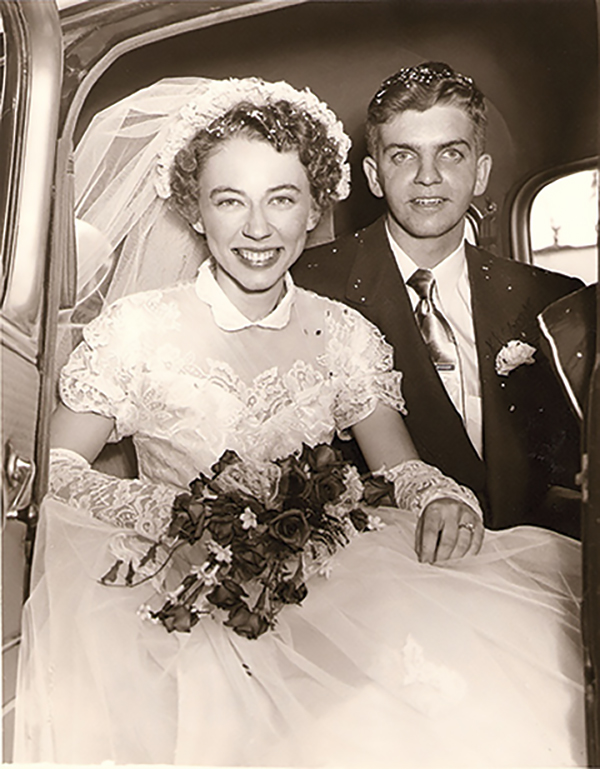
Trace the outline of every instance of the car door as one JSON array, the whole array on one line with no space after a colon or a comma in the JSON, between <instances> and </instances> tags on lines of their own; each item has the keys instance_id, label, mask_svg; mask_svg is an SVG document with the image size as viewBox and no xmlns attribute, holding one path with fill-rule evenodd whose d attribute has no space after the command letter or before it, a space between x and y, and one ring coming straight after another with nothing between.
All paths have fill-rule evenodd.
<instances>
[{"instance_id":1,"label":"car door","mask_svg":"<svg viewBox=\"0 0 600 769\"><path fill-rule=\"evenodd\" d=\"M37 418L43 396L45 378L43 349L45 338L44 318L48 307L44 299L48 275L47 260L62 63L62 53L58 14L53 4L4 0L0 5L3 45L0 132L0 235L2 239L0 303L2 401L2 564L3 598L2 602L3 758L9 760L22 601L27 587L28 554L34 533L41 479L34 470L40 464Z\"/></svg>"}]
</instances>

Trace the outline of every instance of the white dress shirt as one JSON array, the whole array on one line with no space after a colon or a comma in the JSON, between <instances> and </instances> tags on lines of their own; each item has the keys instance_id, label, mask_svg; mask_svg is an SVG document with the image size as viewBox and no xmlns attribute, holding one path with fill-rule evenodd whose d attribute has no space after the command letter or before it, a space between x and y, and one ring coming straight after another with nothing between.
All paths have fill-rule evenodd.
<instances>
[{"instance_id":1,"label":"white dress shirt","mask_svg":"<svg viewBox=\"0 0 600 769\"><path fill-rule=\"evenodd\" d=\"M455 407L461 416L470 439L480 456L482 455L482 418L481 391L474 326L472 314L471 295L464 244L464 240L457 249L432 269L436 283L436 292L435 299L438 307L452 328L458 349L462 386L461 394L445 380L444 371L438 373ZM386 228L388 239L400 272L405 283L419 267L399 246ZM414 309L419 301L416 291L407 285L407 291Z\"/></svg>"}]
</instances>

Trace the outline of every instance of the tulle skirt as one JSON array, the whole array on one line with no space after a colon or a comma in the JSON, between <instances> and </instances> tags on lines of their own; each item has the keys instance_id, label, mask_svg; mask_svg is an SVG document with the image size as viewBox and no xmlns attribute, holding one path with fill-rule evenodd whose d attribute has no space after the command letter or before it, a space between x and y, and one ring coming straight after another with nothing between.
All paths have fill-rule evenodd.
<instances>
[{"instance_id":1,"label":"tulle skirt","mask_svg":"<svg viewBox=\"0 0 600 769\"><path fill-rule=\"evenodd\" d=\"M336 555L329 576L314 575L303 605L283 608L275 630L251 641L236 635L216 620L205 618L188 634L168 634L164 628L142 620L137 611L153 592L148 583L133 589L102 586L97 580L112 563L107 546L116 529L58 502L48 499L43 505L34 563L33 590L24 612L23 643L19 670L15 756L16 762L93 763L152 763L225 766L366 767L536 767L585 765L582 660L579 626L580 546L566 537L529 526L488 533L481 554L442 566L419 564L413 551L414 521L396 509L378 510L388 525L381 530L364 533Z\"/></svg>"}]
</instances>

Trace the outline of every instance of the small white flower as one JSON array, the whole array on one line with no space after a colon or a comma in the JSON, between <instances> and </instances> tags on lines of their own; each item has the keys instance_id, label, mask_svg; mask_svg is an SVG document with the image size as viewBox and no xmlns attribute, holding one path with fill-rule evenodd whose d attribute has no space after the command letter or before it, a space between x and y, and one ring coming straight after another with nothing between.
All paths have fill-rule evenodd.
<instances>
[{"instance_id":1,"label":"small white flower","mask_svg":"<svg viewBox=\"0 0 600 769\"><path fill-rule=\"evenodd\" d=\"M323 564L318 571L318 575L323 577L329 579L331 575L333 570L333 566L330 560Z\"/></svg>"},{"instance_id":2,"label":"small white flower","mask_svg":"<svg viewBox=\"0 0 600 769\"><path fill-rule=\"evenodd\" d=\"M152 616L152 610L150 606L146 604L142 604L137 610L137 616L143 621L149 621L155 624L158 623L158 620Z\"/></svg>"},{"instance_id":3,"label":"small white flower","mask_svg":"<svg viewBox=\"0 0 600 769\"><path fill-rule=\"evenodd\" d=\"M529 365L535 363L534 355L536 352L536 348L529 344L520 340L509 340L498 353L495 360L495 369L497 374L501 376L506 376L522 364Z\"/></svg>"},{"instance_id":4,"label":"small white flower","mask_svg":"<svg viewBox=\"0 0 600 769\"><path fill-rule=\"evenodd\" d=\"M341 501L350 503L352 506L356 506L362 498L364 490L364 487L357 469L354 465L351 465L346 468L344 480L347 487L341 497Z\"/></svg>"},{"instance_id":5,"label":"small white flower","mask_svg":"<svg viewBox=\"0 0 600 769\"><path fill-rule=\"evenodd\" d=\"M384 529L386 525L378 515L368 514L367 527L368 530L379 530Z\"/></svg>"},{"instance_id":6,"label":"small white flower","mask_svg":"<svg viewBox=\"0 0 600 769\"><path fill-rule=\"evenodd\" d=\"M242 529L246 530L257 527L257 517L253 511L248 507L246 507L243 512L240 516L242 523Z\"/></svg>"},{"instance_id":7,"label":"small white flower","mask_svg":"<svg viewBox=\"0 0 600 769\"><path fill-rule=\"evenodd\" d=\"M230 545L224 547L219 544L214 540L210 540L207 544L208 551L214 555L217 562L227 563L227 564L231 563L232 557L232 553Z\"/></svg>"}]
</instances>

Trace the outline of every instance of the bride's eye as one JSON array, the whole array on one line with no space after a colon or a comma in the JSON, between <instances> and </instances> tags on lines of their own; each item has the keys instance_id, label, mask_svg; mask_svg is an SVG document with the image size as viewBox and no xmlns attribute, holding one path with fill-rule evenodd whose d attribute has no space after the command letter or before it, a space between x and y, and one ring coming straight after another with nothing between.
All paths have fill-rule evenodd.
<instances>
[{"instance_id":1,"label":"bride's eye","mask_svg":"<svg viewBox=\"0 0 600 769\"><path fill-rule=\"evenodd\" d=\"M275 206L279 208L287 208L292 206L296 203L296 199L290 195L277 195L270 199L270 204Z\"/></svg>"},{"instance_id":2,"label":"bride's eye","mask_svg":"<svg viewBox=\"0 0 600 769\"><path fill-rule=\"evenodd\" d=\"M243 206L243 202L239 199L235 198L223 198L215 200L215 204L217 208L226 210L227 209L234 209Z\"/></svg>"}]
</instances>

